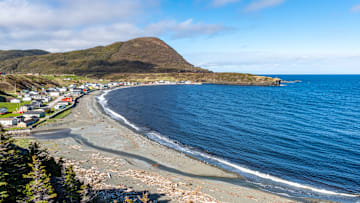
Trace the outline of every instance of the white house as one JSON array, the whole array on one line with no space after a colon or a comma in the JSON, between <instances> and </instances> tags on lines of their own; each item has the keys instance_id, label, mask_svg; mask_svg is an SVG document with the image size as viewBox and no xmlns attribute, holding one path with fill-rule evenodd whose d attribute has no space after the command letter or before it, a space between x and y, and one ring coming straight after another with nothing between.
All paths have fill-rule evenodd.
<instances>
[{"instance_id":1,"label":"white house","mask_svg":"<svg viewBox=\"0 0 360 203\"><path fill-rule=\"evenodd\" d=\"M50 96L53 97L59 97L60 96L60 92L50 92Z\"/></svg>"},{"instance_id":2,"label":"white house","mask_svg":"<svg viewBox=\"0 0 360 203\"><path fill-rule=\"evenodd\" d=\"M0 115L8 113L8 108L4 107L0 108Z\"/></svg>"},{"instance_id":3,"label":"white house","mask_svg":"<svg viewBox=\"0 0 360 203\"><path fill-rule=\"evenodd\" d=\"M41 100L46 103L47 103L51 101L53 99L50 97L45 97Z\"/></svg>"},{"instance_id":4,"label":"white house","mask_svg":"<svg viewBox=\"0 0 360 203\"><path fill-rule=\"evenodd\" d=\"M43 105L41 101L32 101L30 105L34 107L35 108L39 108Z\"/></svg>"},{"instance_id":5,"label":"white house","mask_svg":"<svg viewBox=\"0 0 360 203\"><path fill-rule=\"evenodd\" d=\"M31 98L36 100L41 99L44 97L41 95L32 95Z\"/></svg>"},{"instance_id":6,"label":"white house","mask_svg":"<svg viewBox=\"0 0 360 203\"><path fill-rule=\"evenodd\" d=\"M24 120L18 123L17 126L17 127L21 127L24 128L29 126L35 123L40 119L36 118L32 118L30 119Z\"/></svg>"},{"instance_id":7,"label":"white house","mask_svg":"<svg viewBox=\"0 0 360 203\"><path fill-rule=\"evenodd\" d=\"M21 106L19 110L21 112L26 112L33 109L33 106L29 105L23 105L25 106Z\"/></svg>"},{"instance_id":8,"label":"white house","mask_svg":"<svg viewBox=\"0 0 360 203\"><path fill-rule=\"evenodd\" d=\"M10 103L20 103L22 102L18 99L14 99L16 98L12 99L11 98Z\"/></svg>"},{"instance_id":9,"label":"white house","mask_svg":"<svg viewBox=\"0 0 360 203\"><path fill-rule=\"evenodd\" d=\"M60 104L64 104L65 106L70 104L69 103L68 101L61 101L57 103Z\"/></svg>"},{"instance_id":10,"label":"white house","mask_svg":"<svg viewBox=\"0 0 360 203\"><path fill-rule=\"evenodd\" d=\"M83 90L78 88L76 89L72 89L71 91L71 95L76 96L80 96L83 92Z\"/></svg>"},{"instance_id":11,"label":"white house","mask_svg":"<svg viewBox=\"0 0 360 203\"><path fill-rule=\"evenodd\" d=\"M32 101L32 98L30 97L25 97L21 100L26 101Z\"/></svg>"},{"instance_id":12,"label":"white house","mask_svg":"<svg viewBox=\"0 0 360 203\"><path fill-rule=\"evenodd\" d=\"M15 118L0 118L0 125L4 127L9 127L15 125L17 125L17 119Z\"/></svg>"},{"instance_id":13,"label":"white house","mask_svg":"<svg viewBox=\"0 0 360 203\"><path fill-rule=\"evenodd\" d=\"M63 87L58 89L59 91L59 92L63 93L67 91L67 88L66 87Z\"/></svg>"},{"instance_id":14,"label":"white house","mask_svg":"<svg viewBox=\"0 0 360 203\"><path fill-rule=\"evenodd\" d=\"M63 104L58 104L54 106L54 109L57 110L64 109L66 106Z\"/></svg>"},{"instance_id":15,"label":"white house","mask_svg":"<svg viewBox=\"0 0 360 203\"><path fill-rule=\"evenodd\" d=\"M30 91L29 94L32 95L37 95L40 94L36 91Z\"/></svg>"},{"instance_id":16,"label":"white house","mask_svg":"<svg viewBox=\"0 0 360 203\"><path fill-rule=\"evenodd\" d=\"M69 89L73 89L77 87L75 84L70 85L68 87Z\"/></svg>"},{"instance_id":17,"label":"white house","mask_svg":"<svg viewBox=\"0 0 360 203\"><path fill-rule=\"evenodd\" d=\"M35 117L40 118L45 117L46 113L42 111L28 111L24 113L23 116L27 118L30 118Z\"/></svg>"}]
</instances>

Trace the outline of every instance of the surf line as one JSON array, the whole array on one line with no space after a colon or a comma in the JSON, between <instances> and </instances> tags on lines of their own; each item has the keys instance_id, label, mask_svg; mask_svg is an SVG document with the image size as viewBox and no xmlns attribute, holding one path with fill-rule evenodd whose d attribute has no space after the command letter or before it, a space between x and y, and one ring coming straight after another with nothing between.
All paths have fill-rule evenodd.
<instances>
[{"instance_id":1,"label":"surf line","mask_svg":"<svg viewBox=\"0 0 360 203\"><path fill-rule=\"evenodd\" d=\"M231 167L245 173L252 175L278 183L280 183L294 187L315 192L323 194L338 196L351 197L360 197L360 194L355 194L339 193L332 191L317 188L286 180L273 176L256 171L234 164L222 159L215 157L196 151L190 149L182 146L167 138L165 136L159 135L161 133L155 133L158 134L154 136L154 133L149 133L153 136L147 136L151 139L159 143L172 148L179 151L187 153L190 155L197 155L205 159L211 160ZM124 123L137 131L141 129L129 121L123 116L116 112L110 109L107 105L107 100L105 97L109 92L120 89L125 89L123 88L117 88L112 90L108 90L104 91L104 93L97 97L99 102L104 110L108 115L114 119L121 119ZM124 87L129 88L131 87Z\"/></svg>"}]
</instances>

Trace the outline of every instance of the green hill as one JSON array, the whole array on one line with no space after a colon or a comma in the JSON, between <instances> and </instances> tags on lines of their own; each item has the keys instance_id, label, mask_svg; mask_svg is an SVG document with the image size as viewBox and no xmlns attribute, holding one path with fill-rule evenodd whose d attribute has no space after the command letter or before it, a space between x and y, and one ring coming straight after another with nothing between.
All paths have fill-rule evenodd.
<instances>
[{"instance_id":1,"label":"green hill","mask_svg":"<svg viewBox=\"0 0 360 203\"><path fill-rule=\"evenodd\" d=\"M138 38L124 42L119 42L106 46L100 46L93 48L83 50L60 53L51 53L43 55L37 55L18 57L10 57L0 60L0 71L4 72L27 73L56 74L69 74L101 76L116 73L157 73L161 72L165 73L170 72L209 72L206 70L195 67L189 63L171 47L161 40L156 38Z\"/></svg>"},{"instance_id":2,"label":"green hill","mask_svg":"<svg viewBox=\"0 0 360 203\"><path fill-rule=\"evenodd\" d=\"M36 50L14 50L4 51L0 50L0 61L1 61L9 59L17 58L27 56L31 56L42 55L49 54L49 52L41 50L34 49Z\"/></svg>"},{"instance_id":3,"label":"green hill","mask_svg":"<svg viewBox=\"0 0 360 203\"><path fill-rule=\"evenodd\" d=\"M94 78L102 78L139 81L150 81L167 79L175 81L189 80L207 83L224 84L253 85L280 86L280 79L267 77L262 77L248 74L232 73L213 73L210 71L196 67L188 62L172 48L164 42L157 38L147 37L145 38L138 38L124 42L117 42L107 46L100 46L88 49L61 53L50 53L39 50L17 51L0 51L0 72L20 74L35 73L38 75L53 75L74 74L80 76L88 76ZM36 81L35 78L24 78L17 80L17 78L5 77L0 83L0 89L8 90L12 88L11 80L24 81L18 85L26 87L30 85L29 81L34 80L40 84L44 83L52 85L51 82L55 80L46 78L39 77ZM38 84L33 85L38 87Z\"/></svg>"}]
</instances>

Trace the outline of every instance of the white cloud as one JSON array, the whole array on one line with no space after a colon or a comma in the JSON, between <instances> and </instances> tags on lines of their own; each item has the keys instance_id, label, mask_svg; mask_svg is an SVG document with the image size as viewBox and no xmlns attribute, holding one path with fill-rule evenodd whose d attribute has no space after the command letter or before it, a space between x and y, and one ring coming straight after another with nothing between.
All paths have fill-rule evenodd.
<instances>
[{"instance_id":1,"label":"white cloud","mask_svg":"<svg viewBox=\"0 0 360 203\"><path fill-rule=\"evenodd\" d=\"M360 4L356 5L351 8L351 11L356 12L360 12Z\"/></svg>"},{"instance_id":2,"label":"white cloud","mask_svg":"<svg viewBox=\"0 0 360 203\"><path fill-rule=\"evenodd\" d=\"M147 33L154 35L165 34L167 33L169 35L173 38L184 38L196 36L201 35L213 35L226 30L232 29L221 25L215 24L194 23L192 19L188 19L182 22L177 22L173 20L167 21L162 21L157 23L151 24L146 27L144 31Z\"/></svg>"},{"instance_id":3,"label":"white cloud","mask_svg":"<svg viewBox=\"0 0 360 203\"><path fill-rule=\"evenodd\" d=\"M94 0L55 0L51 1L41 0L0 0L0 49L21 49L38 48L53 51L64 51L76 49L86 48L99 45L104 45L118 41L122 41L137 37L150 36L178 38L186 38L200 36L210 36L229 29L225 26L214 24L207 24L199 22L194 22L192 18L181 22L174 20L167 20L150 23L146 21L155 11L159 5L160 0L104 0L100 1Z\"/></svg>"},{"instance_id":4,"label":"white cloud","mask_svg":"<svg viewBox=\"0 0 360 203\"><path fill-rule=\"evenodd\" d=\"M285 2L285 0L256 0L246 6L245 11L246 12L253 12L262 10L266 8L277 6Z\"/></svg>"},{"instance_id":5,"label":"white cloud","mask_svg":"<svg viewBox=\"0 0 360 203\"><path fill-rule=\"evenodd\" d=\"M200 66L216 72L240 72L258 74L352 74L359 74L360 53L305 53L296 53L280 52L276 53L271 51L238 51L234 52L209 52L186 54L185 57L190 59L196 66ZM342 69L337 68L342 66Z\"/></svg>"},{"instance_id":6,"label":"white cloud","mask_svg":"<svg viewBox=\"0 0 360 203\"><path fill-rule=\"evenodd\" d=\"M219 7L224 6L228 4L234 3L240 1L238 0L212 0L212 5L215 7Z\"/></svg>"},{"instance_id":7,"label":"white cloud","mask_svg":"<svg viewBox=\"0 0 360 203\"><path fill-rule=\"evenodd\" d=\"M135 15L143 12L144 7L147 4L137 0L124 0L120 1L108 0L97 1L93 0L78 0L74 1L70 0L62 0L48 1L42 0L38 1L22 0L4 0L0 2L0 27L12 28L17 27L39 28L48 27L63 27L82 26L90 24L99 23L108 20L127 20ZM50 3L56 3L56 7Z\"/></svg>"},{"instance_id":8,"label":"white cloud","mask_svg":"<svg viewBox=\"0 0 360 203\"><path fill-rule=\"evenodd\" d=\"M200 23L194 23L192 19L190 19L182 22L172 21L161 21L157 23L150 24L144 27L140 27L131 23L116 23L108 25L99 25L89 26L79 29L35 29L31 30L18 28L7 31L6 33L0 31L0 45L1 49L26 49L35 48L44 49L50 51L65 51L77 49L87 48L100 45L106 45L118 41L123 41L138 37L151 36L168 36L175 39L184 38L188 38L207 35L210 36L231 29L220 25L215 25Z\"/></svg>"}]
</instances>

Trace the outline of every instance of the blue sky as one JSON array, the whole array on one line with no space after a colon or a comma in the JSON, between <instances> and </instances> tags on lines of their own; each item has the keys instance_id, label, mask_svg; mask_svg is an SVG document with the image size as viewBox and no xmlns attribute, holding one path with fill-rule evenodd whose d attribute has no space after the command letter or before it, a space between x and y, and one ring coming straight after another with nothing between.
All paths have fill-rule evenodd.
<instances>
[{"instance_id":1,"label":"blue sky","mask_svg":"<svg viewBox=\"0 0 360 203\"><path fill-rule=\"evenodd\" d=\"M244 72L258 74L360 74L360 0L167 0L75 0L0 0L0 49L24 49L39 48L54 52L59 52L109 44L116 41L122 41L138 37L149 36L159 37L172 46L191 63L217 72Z\"/></svg>"}]
</instances>

